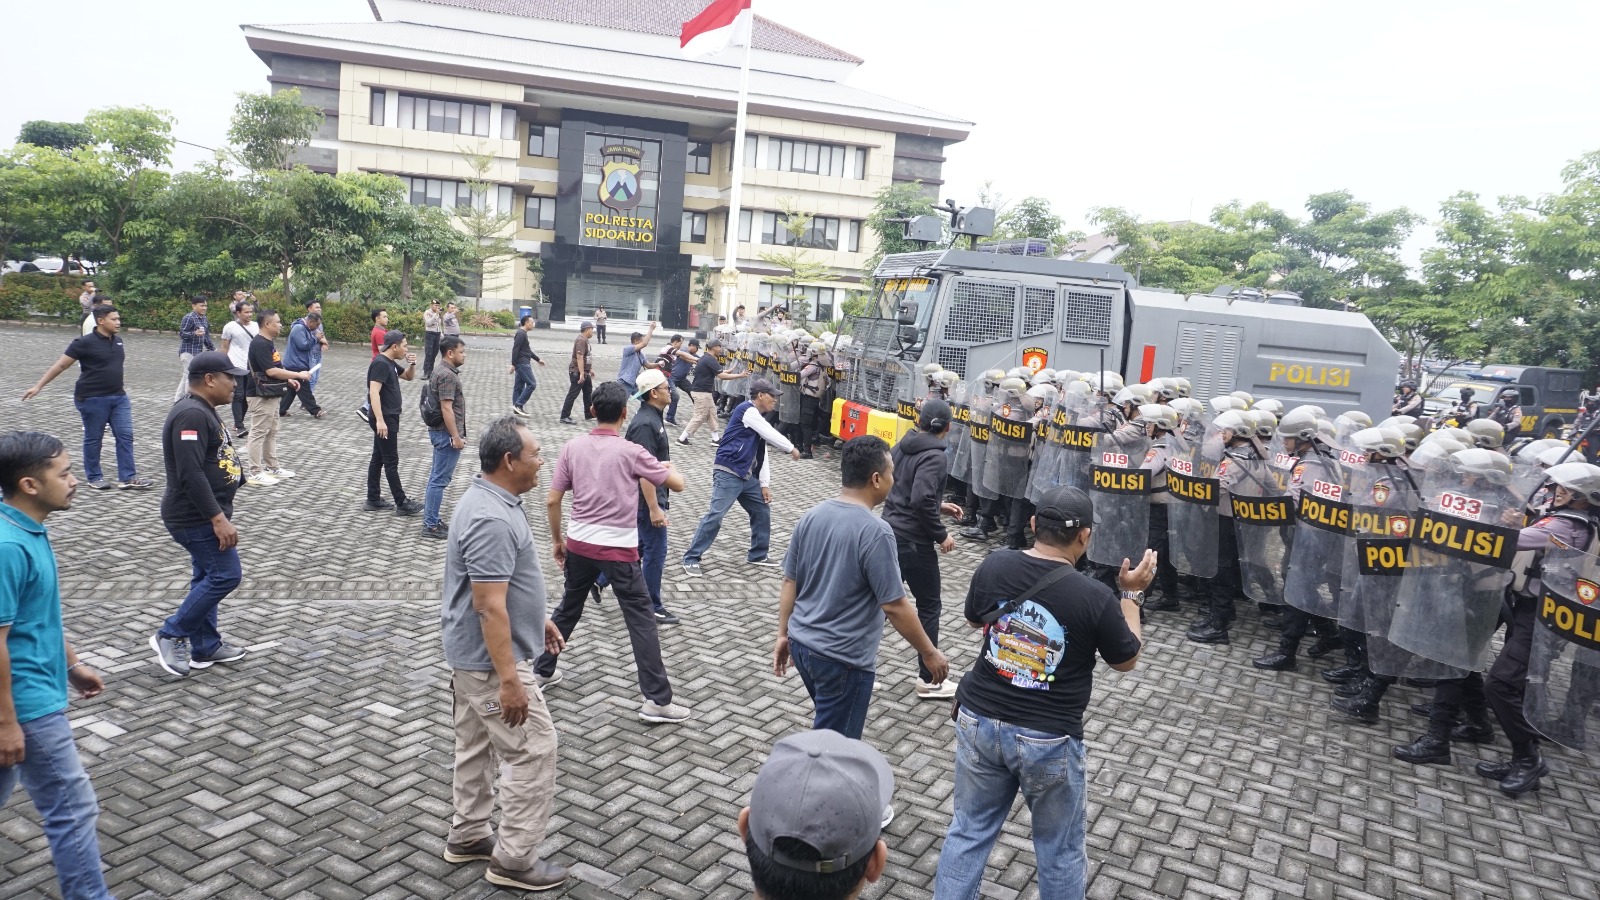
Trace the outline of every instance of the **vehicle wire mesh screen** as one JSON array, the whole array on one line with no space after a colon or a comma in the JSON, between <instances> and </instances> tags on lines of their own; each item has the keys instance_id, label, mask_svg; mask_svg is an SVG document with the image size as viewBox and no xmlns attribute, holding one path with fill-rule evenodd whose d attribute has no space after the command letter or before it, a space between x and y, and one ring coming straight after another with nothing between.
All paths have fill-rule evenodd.
<instances>
[{"instance_id":1,"label":"vehicle wire mesh screen","mask_svg":"<svg viewBox=\"0 0 1600 900\"><path fill-rule=\"evenodd\" d=\"M1052 332L1055 318L1055 310L1056 290L1030 286L1024 288L1023 335L1034 335Z\"/></svg>"},{"instance_id":2,"label":"vehicle wire mesh screen","mask_svg":"<svg viewBox=\"0 0 1600 900\"><path fill-rule=\"evenodd\" d=\"M897 335L899 326L896 320L859 316L846 317L844 330L850 334L855 346L882 351L892 350Z\"/></svg>"},{"instance_id":3,"label":"vehicle wire mesh screen","mask_svg":"<svg viewBox=\"0 0 1600 900\"><path fill-rule=\"evenodd\" d=\"M967 350L963 348L944 346L940 346L938 350L937 361L944 369L954 372L964 380L967 375L966 369L967 363Z\"/></svg>"},{"instance_id":4,"label":"vehicle wire mesh screen","mask_svg":"<svg viewBox=\"0 0 1600 900\"><path fill-rule=\"evenodd\" d=\"M879 265L874 273L874 277L888 277L912 275L918 271L934 265L948 251L941 249L927 251L896 254L886 257Z\"/></svg>"},{"instance_id":5,"label":"vehicle wire mesh screen","mask_svg":"<svg viewBox=\"0 0 1600 900\"><path fill-rule=\"evenodd\" d=\"M960 279L955 284L952 293L952 304L945 324L943 336L945 340L969 344L982 344L1010 340L1015 337L1016 285Z\"/></svg>"},{"instance_id":6,"label":"vehicle wire mesh screen","mask_svg":"<svg viewBox=\"0 0 1600 900\"><path fill-rule=\"evenodd\" d=\"M899 400L911 398L912 383L910 370L898 360L864 357L854 360L850 376L844 387L843 395L845 399L871 406L878 409L894 409Z\"/></svg>"},{"instance_id":7,"label":"vehicle wire mesh screen","mask_svg":"<svg viewBox=\"0 0 1600 900\"><path fill-rule=\"evenodd\" d=\"M1063 289L1065 301L1063 314L1061 318L1061 340L1067 342L1108 345L1111 341L1112 294L1072 289Z\"/></svg>"}]
</instances>

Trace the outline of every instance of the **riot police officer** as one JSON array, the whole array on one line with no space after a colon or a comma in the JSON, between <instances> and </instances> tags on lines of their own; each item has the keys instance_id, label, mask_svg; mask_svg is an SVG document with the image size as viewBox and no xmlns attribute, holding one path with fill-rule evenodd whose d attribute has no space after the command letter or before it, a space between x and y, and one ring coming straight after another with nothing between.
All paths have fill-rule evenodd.
<instances>
[{"instance_id":1,"label":"riot police officer","mask_svg":"<svg viewBox=\"0 0 1600 900\"><path fill-rule=\"evenodd\" d=\"M1521 433L1522 414L1517 388L1508 387L1501 390L1496 400L1488 412L1488 419L1502 426L1504 443L1513 442Z\"/></svg>"},{"instance_id":2,"label":"riot police officer","mask_svg":"<svg viewBox=\"0 0 1600 900\"><path fill-rule=\"evenodd\" d=\"M1186 636L1190 641L1208 644L1230 644L1230 627L1235 617L1235 596L1240 586L1239 550L1229 497L1230 487L1244 477L1244 463L1265 458L1265 452L1253 441L1255 425L1237 409L1227 409L1216 416L1212 423L1223 445L1222 461L1217 474L1219 485L1219 522L1217 548L1217 575L1204 581L1200 588L1207 603L1202 616L1189 628Z\"/></svg>"}]
</instances>

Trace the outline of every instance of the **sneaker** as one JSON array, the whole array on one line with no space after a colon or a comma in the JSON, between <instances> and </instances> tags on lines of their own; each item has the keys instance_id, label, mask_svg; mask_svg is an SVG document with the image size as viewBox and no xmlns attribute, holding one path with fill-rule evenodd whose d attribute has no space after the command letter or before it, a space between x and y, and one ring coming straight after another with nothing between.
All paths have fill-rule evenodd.
<instances>
[{"instance_id":1,"label":"sneaker","mask_svg":"<svg viewBox=\"0 0 1600 900\"><path fill-rule=\"evenodd\" d=\"M661 608L654 611L655 618L658 623L663 624L674 625L679 624L680 619L665 608Z\"/></svg>"},{"instance_id":2,"label":"sneaker","mask_svg":"<svg viewBox=\"0 0 1600 900\"><path fill-rule=\"evenodd\" d=\"M292 470L285 469L280 467L268 470L272 475L280 480L284 480L295 477L296 473Z\"/></svg>"},{"instance_id":3,"label":"sneaker","mask_svg":"<svg viewBox=\"0 0 1600 900\"><path fill-rule=\"evenodd\" d=\"M767 568L780 568L782 563L770 557L765 557L757 560L747 560L750 565Z\"/></svg>"},{"instance_id":4,"label":"sneaker","mask_svg":"<svg viewBox=\"0 0 1600 900\"><path fill-rule=\"evenodd\" d=\"M147 490L151 488L153 484L152 480L148 478L136 475L132 478L119 484L118 488L122 490Z\"/></svg>"},{"instance_id":5,"label":"sneaker","mask_svg":"<svg viewBox=\"0 0 1600 900\"><path fill-rule=\"evenodd\" d=\"M710 439L710 444L714 446L720 446L720 437L714 437Z\"/></svg>"},{"instance_id":6,"label":"sneaker","mask_svg":"<svg viewBox=\"0 0 1600 900\"><path fill-rule=\"evenodd\" d=\"M366 500L364 504L364 509L368 511L381 511L395 508L395 504L391 501L384 498L380 498L375 500L371 499Z\"/></svg>"},{"instance_id":7,"label":"sneaker","mask_svg":"<svg viewBox=\"0 0 1600 900\"><path fill-rule=\"evenodd\" d=\"M424 503L415 499L408 499L399 503L395 509L397 516L411 516L419 514L424 510Z\"/></svg>"},{"instance_id":8,"label":"sneaker","mask_svg":"<svg viewBox=\"0 0 1600 900\"><path fill-rule=\"evenodd\" d=\"M243 648L223 642L212 654L205 656L197 654L192 655L189 663L190 669L202 669L217 663L235 662L247 656L247 651Z\"/></svg>"},{"instance_id":9,"label":"sneaker","mask_svg":"<svg viewBox=\"0 0 1600 900\"><path fill-rule=\"evenodd\" d=\"M683 562L681 567L685 575L697 578L702 575L702 569L700 563L693 563Z\"/></svg>"},{"instance_id":10,"label":"sneaker","mask_svg":"<svg viewBox=\"0 0 1600 900\"><path fill-rule=\"evenodd\" d=\"M356 416L369 425L373 424L372 423L371 409L365 405L356 410Z\"/></svg>"},{"instance_id":11,"label":"sneaker","mask_svg":"<svg viewBox=\"0 0 1600 900\"><path fill-rule=\"evenodd\" d=\"M248 428L241 427L235 430L232 437L236 440L241 440L247 438L249 434Z\"/></svg>"},{"instance_id":12,"label":"sneaker","mask_svg":"<svg viewBox=\"0 0 1600 900\"><path fill-rule=\"evenodd\" d=\"M536 683L542 690L560 683L563 679L563 672L557 668L551 675L547 676L540 675L536 673L534 677Z\"/></svg>"},{"instance_id":13,"label":"sneaker","mask_svg":"<svg viewBox=\"0 0 1600 900\"><path fill-rule=\"evenodd\" d=\"M442 540L448 538L448 528L446 524L441 522L434 526L422 526L420 532L423 537Z\"/></svg>"},{"instance_id":14,"label":"sneaker","mask_svg":"<svg viewBox=\"0 0 1600 900\"><path fill-rule=\"evenodd\" d=\"M269 486L278 484L282 481L268 470L263 471L248 476L247 483L252 485L261 486Z\"/></svg>"},{"instance_id":15,"label":"sneaker","mask_svg":"<svg viewBox=\"0 0 1600 900\"><path fill-rule=\"evenodd\" d=\"M443 857L448 863L462 863L479 860L490 860L496 842L492 835L470 843L462 844L447 842Z\"/></svg>"},{"instance_id":16,"label":"sneaker","mask_svg":"<svg viewBox=\"0 0 1600 900\"><path fill-rule=\"evenodd\" d=\"M513 405L511 408L511 413L515 416L525 419L529 418L529 414L524 407Z\"/></svg>"},{"instance_id":17,"label":"sneaker","mask_svg":"<svg viewBox=\"0 0 1600 900\"><path fill-rule=\"evenodd\" d=\"M948 678L940 684L933 684L919 680L915 690L917 699L929 700L948 699L955 696L958 682L953 678Z\"/></svg>"},{"instance_id":18,"label":"sneaker","mask_svg":"<svg viewBox=\"0 0 1600 900\"><path fill-rule=\"evenodd\" d=\"M88 486L96 490L109 490L117 487L116 483L105 479L98 479L86 482Z\"/></svg>"},{"instance_id":19,"label":"sneaker","mask_svg":"<svg viewBox=\"0 0 1600 900\"><path fill-rule=\"evenodd\" d=\"M662 723L671 724L680 723L688 719L691 714L689 708L673 703L659 705L651 701L646 700L641 707L639 718L643 721L651 723Z\"/></svg>"},{"instance_id":20,"label":"sneaker","mask_svg":"<svg viewBox=\"0 0 1600 900\"><path fill-rule=\"evenodd\" d=\"M676 442L683 446L689 446L690 444L689 440L681 436Z\"/></svg>"},{"instance_id":21,"label":"sneaker","mask_svg":"<svg viewBox=\"0 0 1600 900\"><path fill-rule=\"evenodd\" d=\"M569 873L567 869L542 860L534 863L529 869L517 871L506 869L491 860L485 876L486 880L495 885L530 891L542 891L552 889L561 885L567 880Z\"/></svg>"},{"instance_id":22,"label":"sneaker","mask_svg":"<svg viewBox=\"0 0 1600 900\"><path fill-rule=\"evenodd\" d=\"M560 417L560 424L567 425L571 425L576 426L578 423L570 417Z\"/></svg>"},{"instance_id":23,"label":"sneaker","mask_svg":"<svg viewBox=\"0 0 1600 900\"><path fill-rule=\"evenodd\" d=\"M170 638L157 633L150 638L150 645L157 655L158 664L169 673L181 677L188 676L191 667L189 646L186 638Z\"/></svg>"}]
</instances>

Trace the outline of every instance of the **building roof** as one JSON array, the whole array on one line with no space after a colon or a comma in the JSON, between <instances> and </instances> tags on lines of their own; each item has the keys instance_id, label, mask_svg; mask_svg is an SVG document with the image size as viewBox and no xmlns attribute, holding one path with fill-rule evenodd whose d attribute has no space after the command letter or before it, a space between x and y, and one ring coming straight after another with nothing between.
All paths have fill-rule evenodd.
<instances>
[{"instance_id":1,"label":"building roof","mask_svg":"<svg viewBox=\"0 0 1600 900\"><path fill-rule=\"evenodd\" d=\"M260 54L291 53L418 68L424 63L436 70L469 71L476 77L521 82L536 89L571 90L579 83L586 92L628 94L694 109L732 110L737 94L739 68L681 57L658 56L412 23L374 22L243 26L249 44ZM935 134L950 140L965 140L972 122L869 92L836 81L751 69L749 87L751 111L805 118L805 114L852 119L894 132ZM501 0L532 3L536 0Z\"/></svg>"},{"instance_id":2,"label":"building roof","mask_svg":"<svg viewBox=\"0 0 1600 900\"><path fill-rule=\"evenodd\" d=\"M595 27L612 28L640 33L677 37L683 24L701 11L709 0L420 0L441 6ZM753 45L756 49L857 64L864 62L858 57L761 16L755 16Z\"/></svg>"}]
</instances>

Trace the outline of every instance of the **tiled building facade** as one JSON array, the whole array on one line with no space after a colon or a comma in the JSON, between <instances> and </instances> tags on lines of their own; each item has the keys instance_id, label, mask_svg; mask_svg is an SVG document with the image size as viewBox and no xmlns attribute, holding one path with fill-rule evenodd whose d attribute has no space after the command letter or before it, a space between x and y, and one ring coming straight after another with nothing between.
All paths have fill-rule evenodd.
<instances>
[{"instance_id":1,"label":"tiled building facade","mask_svg":"<svg viewBox=\"0 0 1600 900\"><path fill-rule=\"evenodd\" d=\"M471 201L463 150L490 156L488 203L515 218L509 234L520 255L540 258L542 290L556 318L586 316L601 304L618 319L661 319L670 327L687 327L694 271L724 268L739 49L699 62L678 55L676 29L704 0L585 0L371 0L374 22L244 27L249 47L268 65L274 90L296 86L328 119L302 160L321 171L382 171L407 180L413 202L448 207ZM971 123L849 87L841 82L862 60L759 17L755 29L738 245L739 299L751 312L771 301L771 278L784 272L760 256L791 243L781 212L786 202L815 218L800 242L829 272L803 288L814 319L837 317L847 290L860 287L860 268L875 246L865 222L877 191L894 182L916 181L937 192L946 145L965 139ZM531 304L536 281L518 259L484 297L489 309Z\"/></svg>"}]
</instances>

